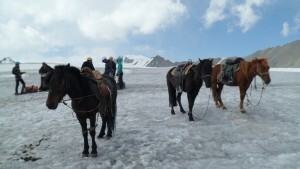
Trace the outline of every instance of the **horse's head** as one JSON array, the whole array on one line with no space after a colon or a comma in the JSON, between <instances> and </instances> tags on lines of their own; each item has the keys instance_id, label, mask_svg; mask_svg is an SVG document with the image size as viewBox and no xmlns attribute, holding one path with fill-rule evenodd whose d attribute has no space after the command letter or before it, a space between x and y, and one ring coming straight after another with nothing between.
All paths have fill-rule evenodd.
<instances>
[{"instance_id":1,"label":"horse's head","mask_svg":"<svg viewBox=\"0 0 300 169\"><path fill-rule=\"evenodd\" d=\"M55 66L55 68L53 71L49 72L45 79L45 83L48 85L49 89L48 95L47 99L46 104L49 109L56 109L59 103L62 99L67 93L69 88L69 82L67 78L66 71L66 69L70 68L70 67L69 63L67 66L63 65Z\"/></svg>"},{"instance_id":2,"label":"horse's head","mask_svg":"<svg viewBox=\"0 0 300 169\"><path fill-rule=\"evenodd\" d=\"M211 81L212 67L213 59L203 59L205 60L200 60L201 68L202 79L203 79L207 88L210 88L211 86Z\"/></svg>"},{"instance_id":3,"label":"horse's head","mask_svg":"<svg viewBox=\"0 0 300 169\"><path fill-rule=\"evenodd\" d=\"M251 62L255 63L256 67L256 71L257 75L261 77L261 78L264 82L264 83L268 85L271 81L270 75L269 72L270 67L269 67L267 58L259 59L256 58Z\"/></svg>"}]
</instances>

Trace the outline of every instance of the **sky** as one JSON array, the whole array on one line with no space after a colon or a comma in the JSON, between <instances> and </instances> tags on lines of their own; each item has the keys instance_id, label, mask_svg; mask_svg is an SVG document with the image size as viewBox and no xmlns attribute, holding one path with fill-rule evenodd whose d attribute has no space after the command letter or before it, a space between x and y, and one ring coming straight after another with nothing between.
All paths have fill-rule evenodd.
<instances>
[{"instance_id":1,"label":"sky","mask_svg":"<svg viewBox=\"0 0 300 169\"><path fill-rule=\"evenodd\" d=\"M286 44L300 38L300 4L298 0L177 0L112 0L108 1L102 0L55 0L49 1L43 0L39 1L31 0L0 0L0 58L9 57L22 62L38 61L61 62L68 62L76 60L84 60L89 56L93 57L95 62L101 62L102 56L140 55L151 57L159 55L172 61L185 61L191 59L216 57L247 56L258 50Z\"/></svg>"},{"instance_id":2,"label":"sky","mask_svg":"<svg viewBox=\"0 0 300 169\"><path fill-rule=\"evenodd\" d=\"M176 115L171 115L168 100L168 95L165 75L169 68L124 68L124 80L126 84L126 89L118 91L116 130L111 140L96 139L98 154L97 158L82 158L83 142L80 125L71 109L61 103L56 110L50 110L45 106L48 92L40 92L23 95L15 96L14 91L15 80L10 71L0 71L0 127L0 169L130 169L251 169L299 169L300 163L300 128L299 102L300 80L300 72L293 72L294 69L274 69L275 71L270 71L272 81L261 93L262 83L257 77L257 91L253 88L248 90L248 98L251 102L245 102L246 115L239 112L239 88L224 86L222 97L227 110L216 109L209 89L202 86L195 102L193 113L196 118L194 122L189 122L187 114L181 114L178 107L174 108ZM23 77L27 85L39 85L40 77L38 69L24 68L26 72ZM186 93L182 93L182 107L187 111L188 107ZM101 121L100 116L97 122L96 135L100 132ZM38 160L25 162L23 158L30 158ZM258 106L257 105L262 92L262 98ZM89 136L89 144L91 140Z\"/></svg>"}]
</instances>

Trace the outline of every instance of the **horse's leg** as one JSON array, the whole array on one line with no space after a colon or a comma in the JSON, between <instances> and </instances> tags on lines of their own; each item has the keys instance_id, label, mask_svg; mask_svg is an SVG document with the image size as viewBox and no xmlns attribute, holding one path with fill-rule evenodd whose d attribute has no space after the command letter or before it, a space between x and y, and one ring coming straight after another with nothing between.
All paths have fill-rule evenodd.
<instances>
[{"instance_id":1,"label":"horse's leg","mask_svg":"<svg viewBox=\"0 0 300 169\"><path fill-rule=\"evenodd\" d=\"M97 138L103 138L105 134L107 120L107 116L103 115L101 115L102 123L101 129L99 135L98 134Z\"/></svg>"},{"instance_id":2,"label":"horse's leg","mask_svg":"<svg viewBox=\"0 0 300 169\"><path fill-rule=\"evenodd\" d=\"M186 112L183 108L181 102L181 98L182 92L181 92L177 94L177 101L179 105L180 109L180 113L181 111L184 115Z\"/></svg>"},{"instance_id":3,"label":"horse's leg","mask_svg":"<svg viewBox=\"0 0 300 169\"><path fill-rule=\"evenodd\" d=\"M189 105L189 110L188 114L189 118L189 121L194 121L194 120L193 116L192 111L194 104L195 99L198 93L199 92L192 91L194 92L187 92L187 94Z\"/></svg>"},{"instance_id":4,"label":"horse's leg","mask_svg":"<svg viewBox=\"0 0 300 169\"><path fill-rule=\"evenodd\" d=\"M110 139L112 136L113 118L111 110L109 108L108 112L109 110L107 117L107 130L108 128L107 135L107 139Z\"/></svg>"},{"instance_id":5,"label":"horse's leg","mask_svg":"<svg viewBox=\"0 0 300 169\"><path fill-rule=\"evenodd\" d=\"M169 98L169 105L171 108L171 114L174 115L175 115L175 112L173 108L175 106L177 106L176 99L176 89L175 89L170 81L170 79L167 79L167 83Z\"/></svg>"},{"instance_id":6,"label":"horse's leg","mask_svg":"<svg viewBox=\"0 0 300 169\"><path fill-rule=\"evenodd\" d=\"M241 85L239 86L240 94L240 112L242 113L246 113L246 112L243 105L244 105L244 99L246 95L246 90L249 88L246 86Z\"/></svg>"},{"instance_id":7,"label":"horse's leg","mask_svg":"<svg viewBox=\"0 0 300 169\"><path fill-rule=\"evenodd\" d=\"M218 96L217 95L218 91L217 80L212 80L212 92L216 107L219 108L220 108L218 101Z\"/></svg>"},{"instance_id":8,"label":"horse's leg","mask_svg":"<svg viewBox=\"0 0 300 169\"><path fill-rule=\"evenodd\" d=\"M173 106L171 108L171 115L175 115L175 112Z\"/></svg>"},{"instance_id":9,"label":"horse's leg","mask_svg":"<svg viewBox=\"0 0 300 169\"><path fill-rule=\"evenodd\" d=\"M92 139L92 146L91 157L97 157L97 146L95 140L96 131L95 133L96 128L96 113L95 113L91 116L90 121L90 135Z\"/></svg>"},{"instance_id":10,"label":"horse's leg","mask_svg":"<svg viewBox=\"0 0 300 169\"><path fill-rule=\"evenodd\" d=\"M84 149L82 153L82 157L88 157L89 153L88 137L88 133L86 120L85 118L81 118L77 116L77 118L80 124L82 129L82 133L84 140Z\"/></svg>"},{"instance_id":11,"label":"horse's leg","mask_svg":"<svg viewBox=\"0 0 300 169\"><path fill-rule=\"evenodd\" d=\"M224 105L222 101L221 95L224 85L223 83L218 83L217 98L219 107L223 109L227 109Z\"/></svg>"}]
</instances>

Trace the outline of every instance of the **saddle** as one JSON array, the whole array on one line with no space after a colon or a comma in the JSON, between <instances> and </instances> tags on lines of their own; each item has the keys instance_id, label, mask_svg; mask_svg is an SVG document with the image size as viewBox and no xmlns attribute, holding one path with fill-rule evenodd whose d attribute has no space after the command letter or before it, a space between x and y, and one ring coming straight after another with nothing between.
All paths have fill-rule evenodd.
<instances>
[{"instance_id":1,"label":"saddle","mask_svg":"<svg viewBox=\"0 0 300 169\"><path fill-rule=\"evenodd\" d=\"M81 69L81 73L86 75L93 79L93 80L98 81L102 80L102 78L103 78L101 73L99 72L101 71L96 70L92 70L88 67L85 67Z\"/></svg>"},{"instance_id":2,"label":"saddle","mask_svg":"<svg viewBox=\"0 0 300 169\"><path fill-rule=\"evenodd\" d=\"M245 60L243 58L237 57L239 58L234 58L226 59L226 62L222 64L221 65L221 71L218 75L218 82L221 82L229 86L234 86L236 85L235 72L239 70L240 62Z\"/></svg>"},{"instance_id":3,"label":"saddle","mask_svg":"<svg viewBox=\"0 0 300 169\"><path fill-rule=\"evenodd\" d=\"M87 67L83 67L85 68L82 68L81 73L87 76L93 80L97 85L90 84L91 91L92 89L94 93L98 93L96 97L100 97L98 94L105 96L110 95L110 89L112 88L113 84L109 83L111 82L102 77L103 76L100 71L96 70L91 70L91 69Z\"/></svg>"},{"instance_id":4,"label":"saddle","mask_svg":"<svg viewBox=\"0 0 300 169\"><path fill-rule=\"evenodd\" d=\"M193 66L193 64L189 62L188 63L180 65L179 66L174 68L171 73L175 78L175 87L178 93L181 93L183 90L183 82L186 76L189 72L189 71Z\"/></svg>"}]
</instances>

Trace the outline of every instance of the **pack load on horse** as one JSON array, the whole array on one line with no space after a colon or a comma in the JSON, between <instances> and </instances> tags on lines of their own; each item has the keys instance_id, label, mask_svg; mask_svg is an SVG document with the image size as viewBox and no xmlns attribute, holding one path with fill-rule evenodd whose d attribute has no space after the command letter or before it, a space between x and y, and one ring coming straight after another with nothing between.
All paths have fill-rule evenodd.
<instances>
[{"instance_id":1,"label":"pack load on horse","mask_svg":"<svg viewBox=\"0 0 300 169\"><path fill-rule=\"evenodd\" d=\"M98 138L104 138L106 125L108 129L107 136L108 138L112 137L112 134L115 128L117 112L116 108L117 88L115 80L111 77L107 75L102 75L96 72L96 76L94 76L92 71L88 68L83 70L82 74L79 69L69 65L61 65L55 66L55 69L47 75L45 81L49 87L49 92L46 104L49 109L56 109L59 103L61 102L65 103L64 96L67 95L71 98L71 107L75 113L82 129L82 133L84 140L84 149L82 153L83 158L89 156L88 131L92 139L92 146L91 157L97 157L97 146L95 141L96 115L99 111L102 119L102 126ZM90 122L90 128L87 128L87 118Z\"/></svg>"},{"instance_id":2,"label":"pack load on horse","mask_svg":"<svg viewBox=\"0 0 300 169\"><path fill-rule=\"evenodd\" d=\"M23 91L22 93L24 94L29 93L33 93L41 91L38 89L41 87L33 85L32 85L30 86L26 86Z\"/></svg>"},{"instance_id":3,"label":"pack load on horse","mask_svg":"<svg viewBox=\"0 0 300 169\"><path fill-rule=\"evenodd\" d=\"M194 104L195 99L204 81L207 88L211 88L211 76L213 59L208 59L200 60L199 58L199 62L196 66L189 61L187 64L176 67L171 68L168 72L166 76L168 89L169 99L169 105L171 108L171 114L174 115L175 113L173 107L177 105L177 101L180 107L180 112L186 113L182 106L181 102L181 98L182 92L186 92L188 100L189 106L189 110L188 115L190 121L194 121L192 111Z\"/></svg>"},{"instance_id":4,"label":"pack load on horse","mask_svg":"<svg viewBox=\"0 0 300 169\"><path fill-rule=\"evenodd\" d=\"M236 58L238 59L226 61L224 64L218 64L213 68L211 80L212 80L212 91L216 107L219 108L226 109L221 98L221 94L224 84L230 86L239 86L240 94L240 112L245 113L245 110L243 105L245 96L246 96L246 92L250 85L254 77L257 75L261 78L264 83L268 85L271 81L269 70L268 60L266 58L258 59L256 58L251 61L246 61L241 58Z\"/></svg>"}]
</instances>

